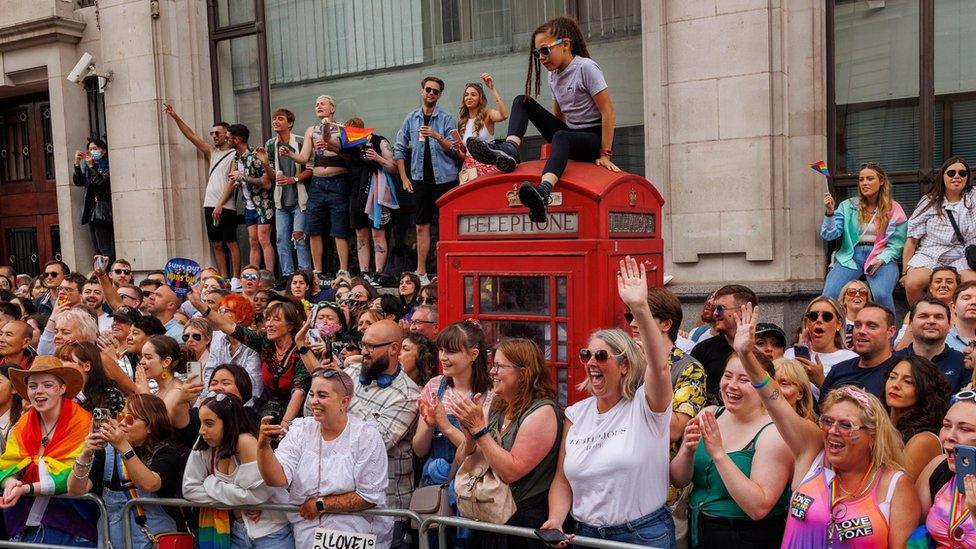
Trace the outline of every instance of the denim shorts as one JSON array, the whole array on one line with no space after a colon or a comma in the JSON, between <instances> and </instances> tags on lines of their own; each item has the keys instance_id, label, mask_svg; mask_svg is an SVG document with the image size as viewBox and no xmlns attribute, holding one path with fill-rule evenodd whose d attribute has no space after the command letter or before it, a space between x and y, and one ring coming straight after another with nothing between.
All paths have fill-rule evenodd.
<instances>
[{"instance_id":1,"label":"denim shorts","mask_svg":"<svg viewBox=\"0 0 976 549\"><path fill-rule=\"evenodd\" d=\"M667 507L662 507L661 509L632 521L620 525L597 527L579 523L576 534L582 536L666 549L674 549L676 545L673 517Z\"/></svg>"},{"instance_id":2,"label":"denim shorts","mask_svg":"<svg viewBox=\"0 0 976 549\"><path fill-rule=\"evenodd\" d=\"M325 221L328 217L330 224L329 236L337 238L347 238L350 234L349 205L350 183L346 173L328 177L313 176L309 187L305 221L306 233L312 235L324 235Z\"/></svg>"},{"instance_id":3,"label":"denim shorts","mask_svg":"<svg viewBox=\"0 0 976 549\"><path fill-rule=\"evenodd\" d=\"M244 223L246 227L250 227L255 225L260 224L260 219L256 209L249 209L245 208L244 211Z\"/></svg>"}]
</instances>

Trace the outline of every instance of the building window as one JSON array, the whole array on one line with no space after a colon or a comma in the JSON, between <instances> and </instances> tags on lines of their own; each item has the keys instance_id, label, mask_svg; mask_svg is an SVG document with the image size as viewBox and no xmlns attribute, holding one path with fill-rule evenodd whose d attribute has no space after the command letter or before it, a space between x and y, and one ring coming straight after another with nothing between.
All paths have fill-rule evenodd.
<instances>
[{"instance_id":1,"label":"building window","mask_svg":"<svg viewBox=\"0 0 976 549\"><path fill-rule=\"evenodd\" d=\"M90 132L89 130L89 136L93 138L99 138L107 143L104 90L104 85L105 79L102 77L92 76L85 79L84 86L87 96Z\"/></svg>"}]
</instances>

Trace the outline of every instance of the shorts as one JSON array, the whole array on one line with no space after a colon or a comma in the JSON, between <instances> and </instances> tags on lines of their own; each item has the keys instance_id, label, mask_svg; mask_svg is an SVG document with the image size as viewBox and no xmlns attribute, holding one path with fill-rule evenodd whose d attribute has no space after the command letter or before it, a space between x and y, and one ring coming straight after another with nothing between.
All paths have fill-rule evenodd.
<instances>
[{"instance_id":1,"label":"shorts","mask_svg":"<svg viewBox=\"0 0 976 549\"><path fill-rule=\"evenodd\" d=\"M205 207L204 210L208 242L212 243L225 242L237 242L237 211L230 209L222 208L219 218L218 225L214 227L212 216L214 209L213 207Z\"/></svg>"},{"instance_id":2,"label":"shorts","mask_svg":"<svg viewBox=\"0 0 976 549\"><path fill-rule=\"evenodd\" d=\"M940 257L936 258L917 250L908 263L907 268L924 268L931 271L940 266L950 266L954 268L959 272L970 269L965 254L963 246L958 246L958 250L954 249L942 254Z\"/></svg>"},{"instance_id":3,"label":"shorts","mask_svg":"<svg viewBox=\"0 0 976 549\"><path fill-rule=\"evenodd\" d=\"M450 182L442 184L432 184L424 182L413 182L416 205L416 225L428 225L432 223L438 212L436 202L445 194L459 185L458 179Z\"/></svg>"},{"instance_id":4,"label":"shorts","mask_svg":"<svg viewBox=\"0 0 976 549\"><path fill-rule=\"evenodd\" d=\"M244 213L244 223L246 227L250 227L255 225L262 224L260 217L256 209L249 209L245 208Z\"/></svg>"},{"instance_id":5,"label":"shorts","mask_svg":"<svg viewBox=\"0 0 976 549\"><path fill-rule=\"evenodd\" d=\"M346 238L350 234L349 211L349 189L350 185L346 173L328 177L313 176L309 188L306 209L306 233L312 235L323 236L326 215L330 222L330 229L329 236L336 238Z\"/></svg>"}]
</instances>

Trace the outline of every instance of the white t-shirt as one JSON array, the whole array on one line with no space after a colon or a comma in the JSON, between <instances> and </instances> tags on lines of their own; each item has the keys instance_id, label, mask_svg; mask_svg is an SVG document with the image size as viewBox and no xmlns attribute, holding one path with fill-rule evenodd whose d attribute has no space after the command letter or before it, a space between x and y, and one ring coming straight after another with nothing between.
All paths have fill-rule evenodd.
<instances>
[{"instance_id":1,"label":"white t-shirt","mask_svg":"<svg viewBox=\"0 0 976 549\"><path fill-rule=\"evenodd\" d=\"M824 376L828 374L833 365L860 356L848 349L839 349L831 353L818 353L811 348L810 351L810 360L815 362L818 356L824 368ZM792 347L788 347L784 354L784 358L789 359L795 359L795 354Z\"/></svg>"},{"instance_id":2,"label":"white t-shirt","mask_svg":"<svg viewBox=\"0 0 976 549\"><path fill-rule=\"evenodd\" d=\"M215 150L211 152L210 164L208 168L209 175L205 191L204 202L204 207L215 208L222 195L227 183L227 175L229 168L235 157L234 150L230 149L226 150ZM231 201L224 205L224 209L236 209L235 203Z\"/></svg>"},{"instance_id":3,"label":"white t-shirt","mask_svg":"<svg viewBox=\"0 0 976 549\"><path fill-rule=\"evenodd\" d=\"M662 413L652 412L647 403L643 386L637 390L633 400L622 399L613 408L602 414L598 413L596 397L590 397L567 408L565 412L566 418L573 423L566 436L564 470L573 492L572 514L579 522L596 527L620 525L656 511L666 504L669 480L669 424L672 412L670 406Z\"/></svg>"}]
</instances>

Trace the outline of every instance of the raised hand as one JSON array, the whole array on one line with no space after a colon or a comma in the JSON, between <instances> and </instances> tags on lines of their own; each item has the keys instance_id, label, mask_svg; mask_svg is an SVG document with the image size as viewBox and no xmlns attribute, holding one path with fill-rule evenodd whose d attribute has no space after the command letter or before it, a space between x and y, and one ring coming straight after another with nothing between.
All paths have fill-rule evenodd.
<instances>
[{"instance_id":1,"label":"raised hand","mask_svg":"<svg viewBox=\"0 0 976 549\"><path fill-rule=\"evenodd\" d=\"M171 103L167 102L163 102L163 112L169 116L175 118L176 114L174 109Z\"/></svg>"},{"instance_id":2,"label":"raised hand","mask_svg":"<svg viewBox=\"0 0 976 549\"><path fill-rule=\"evenodd\" d=\"M702 436L702 430L700 426L700 421L698 417L695 417L687 422L682 440L682 445L686 451L694 452L697 448L699 441Z\"/></svg>"},{"instance_id":3,"label":"raised hand","mask_svg":"<svg viewBox=\"0 0 976 549\"><path fill-rule=\"evenodd\" d=\"M268 163L268 153L266 149L262 147L258 147L254 149L254 151L256 156L261 163Z\"/></svg>"},{"instance_id":4,"label":"raised hand","mask_svg":"<svg viewBox=\"0 0 976 549\"><path fill-rule=\"evenodd\" d=\"M489 90L494 90L495 87L494 82L492 75L487 72L483 72L480 76L481 79Z\"/></svg>"},{"instance_id":5,"label":"raised hand","mask_svg":"<svg viewBox=\"0 0 976 549\"><path fill-rule=\"evenodd\" d=\"M719 426L712 410L705 410L698 417L701 429L702 437L706 451L713 461L726 453L723 443Z\"/></svg>"},{"instance_id":6,"label":"raised hand","mask_svg":"<svg viewBox=\"0 0 976 549\"><path fill-rule=\"evenodd\" d=\"M436 426L437 420L433 406L425 397L421 396L418 401L418 410L422 420L429 426L434 427Z\"/></svg>"},{"instance_id":7,"label":"raised hand","mask_svg":"<svg viewBox=\"0 0 976 549\"><path fill-rule=\"evenodd\" d=\"M733 349L738 352L745 353L753 350L755 346L755 338L756 328L759 321L759 308L754 306L750 303L745 303L741 307L739 312L733 314L733 321L736 326L736 331L733 342Z\"/></svg>"},{"instance_id":8,"label":"raised hand","mask_svg":"<svg viewBox=\"0 0 976 549\"><path fill-rule=\"evenodd\" d=\"M825 209L825 214L828 216L833 215L836 207L835 200L829 192L825 193L823 201Z\"/></svg>"},{"instance_id":9,"label":"raised hand","mask_svg":"<svg viewBox=\"0 0 976 549\"><path fill-rule=\"evenodd\" d=\"M284 433L284 429L279 425L271 424L272 418L271 416L264 416L261 420L258 438L258 443L259 447L269 447L272 440L280 439Z\"/></svg>"},{"instance_id":10,"label":"raised hand","mask_svg":"<svg viewBox=\"0 0 976 549\"><path fill-rule=\"evenodd\" d=\"M638 265L637 261L629 256L627 256L619 262L619 270L617 276L618 293L621 299L629 308L633 309L644 304L646 305L648 292L647 286L646 271L644 264Z\"/></svg>"}]
</instances>

